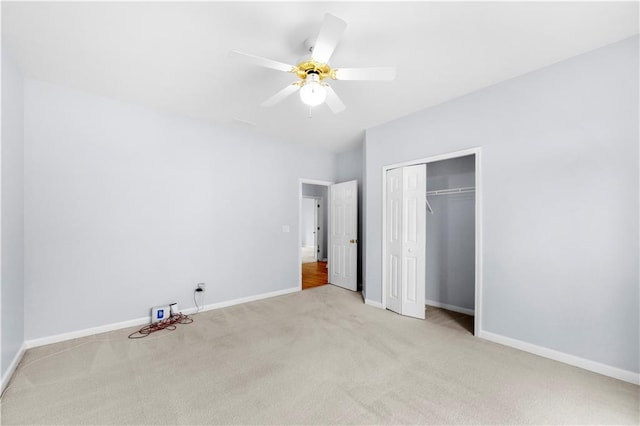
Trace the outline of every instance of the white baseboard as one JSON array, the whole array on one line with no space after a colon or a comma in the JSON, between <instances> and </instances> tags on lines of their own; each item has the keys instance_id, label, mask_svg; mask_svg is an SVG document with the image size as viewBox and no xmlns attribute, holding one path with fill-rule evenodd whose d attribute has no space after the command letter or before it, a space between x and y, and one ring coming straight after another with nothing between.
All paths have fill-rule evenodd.
<instances>
[{"instance_id":1,"label":"white baseboard","mask_svg":"<svg viewBox=\"0 0 640 426\"><path fill-rule=\"evenodd\" d=\"M425 301L427 305L436 307L441 308L455 312L461 313L473 316L475 315L475 311L472 309L465 308L447 304L431 300L427 300Z\"/></svg>"},{"instance_id":2,"label":"white baseboard","mask_svg":"<svg viewBox=\"0 0 640 426\"><path fill-rule=\"evenodd\" d=\"M24 341L20 348L14 357L6 372L2 376L0 383L0 394L2 394L12 377L15 371L23 357L26 350L26 345Z\"/></svg>"},{"instance_id":3,"label":"white baseboard","mask_svg":"<svg viewBox=\"0 0 640 426\"><path fill-rule=\"evenodd\" d=\"M231 306L250 302L269 298L279 296L291 293L301 291L300 286L276 291L243 298L235 299L229 301L225 301L212 304L206 304L200 308L200 312L218 309ZM196 312L196 308L195 307L182 310L183 313L187 314L192 314Z\"/></svg>"},{"instance_id":4,"label":"white baseboard","mask_svg":"<svg viewBox=\"0 0 640 426\"><path fill-rule=\"evenodd\" d=\"M497 343L557 361L620 380L638 385L640 385L640 374L630 371L611 366L568 354L544 347L485 331L480 330L478 337Z\"/></svg>"},{"instance_id":5,"label":"white baseboard","mask_svg":"<svg viewBox=\"0 0 640 426\"><path fill-rule=\"evenodd\" d=\"M148 324L150 323L150 316L126 321L70 332L25 341L25 348L27 349L93 335L121 329ZM201 307L200 312L212 310L273 297L300 291L300 287L295 287L282 290L221 302L205 305ZM196 307L181 310L185 314L191 314L196 312Z\"/></svg>"},{"instance_id":6,"label":"white baseboard","mask_svg":"<svg viewBox=\"0 0 640 426\"><path fill-rule=\"evenodd\" d=\"M150 323L150 316L146 316L146 317L109 324L75 331L64 333L28 340L25 343L27 349L79 338L107 332L146 324Z\"/></svg>"},{"instance_id":7,"label":"white baseboard","mask_svg":"<svg viewBox=\"0 0 640 426\"><path fill-rule=\"evenodd\" d=\"M368 299L364 298L364 303L367 305L381 309L383 309L382 303Z\"/></svg>"}]
</instances>

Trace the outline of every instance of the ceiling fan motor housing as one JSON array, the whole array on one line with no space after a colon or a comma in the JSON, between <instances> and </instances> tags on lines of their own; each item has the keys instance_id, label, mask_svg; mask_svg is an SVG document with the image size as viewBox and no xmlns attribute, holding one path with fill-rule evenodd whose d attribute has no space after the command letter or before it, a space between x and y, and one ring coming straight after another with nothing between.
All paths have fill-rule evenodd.
<instances>
[{"instance_id":1,"label":"ceiling fan motor housing","mask_svg":"<svg viewBox=\"0 0 640 426\"><path fill-rule=\"evenodd\" d=\"M304 61L297 64L294 71L300 79L306 79L309 74L317 74L320 80L322 80L328 77L335 78L335 73L328 64L319 63L313 60Z\"/></svg>"}]
</instances>

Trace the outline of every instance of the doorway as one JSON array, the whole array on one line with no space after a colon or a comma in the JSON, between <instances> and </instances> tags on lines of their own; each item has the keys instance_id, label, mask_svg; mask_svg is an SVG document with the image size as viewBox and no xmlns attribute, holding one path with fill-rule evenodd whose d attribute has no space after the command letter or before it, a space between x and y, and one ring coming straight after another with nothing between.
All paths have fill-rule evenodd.
<instances>
[{"instance_id":1,"label":"doorway","mask_svg":"<svg viewBox=\"0 0 640 426\"><path fill-rule=\"evenodd\" d=\"M480 149L476 148L385 167L383 185L383 267L382 306L386 309L476 334L481 322L482 281L480 268L482 255L480 217L481 188L480 175Z\"/></svg>"},{"instance_id":2,"label":"doorway","mask_svg":"<svg viewBox=\"0 0 640 426\"><path fill-rule=\"evenodd\" d=\"M307 276L316 275L316 286L328 283L353 291L358 291L358 182L354 180L335 184L331 182L304 179L300 179L299 203L299 273L301 290L308 287L303 282ZM316 220L317 226L318 238L322 243L318 250L315 262L302 263L303 255L302 249L304 237L303 212L303 197L321 199L319 205L322 211L320 220Z\"/></svg>"},{"instance_id":3,"label":"doorway","mask_svg":"<svg viewBox=\"0 0 640 426\"><path fill-rule=\"evenodd\" d=\"M329 183L315 183L301 182L300 232L301 288L303 290L328 284L328 266L327 262L328 252L327 248L328 234L328 195Z\"/></svg>"},{"instance_id":4,"label":"doorway","mask_svg":"<svg viewBox=\"0 0 640 426\"><path fill-rule=\"evenodd\" d=\"M426 215L426 321L454 328L473 334L475 298L475 155L470 155L435 161L427 163L427 185L426 200L429 211Z\"/></svg>"}]
</instances>

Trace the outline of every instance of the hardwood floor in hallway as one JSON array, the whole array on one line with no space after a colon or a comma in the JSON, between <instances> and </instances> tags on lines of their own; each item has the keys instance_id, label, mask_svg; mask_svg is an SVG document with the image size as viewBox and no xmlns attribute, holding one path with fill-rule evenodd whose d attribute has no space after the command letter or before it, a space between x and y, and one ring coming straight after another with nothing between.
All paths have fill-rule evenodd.
<instances>
[{"instance_id":1,"label":"hardwood floor in hallway","mask_svg":"<svg viewBox=\"0 0 640 426\"><path fill-rule=\"evenodd\" d=\"M328 283L328 275L327 262L323 262L319 261L321 262L305 263L302 264L302 288L303 290L324 285Z\"/></svg>"}]
</instances>

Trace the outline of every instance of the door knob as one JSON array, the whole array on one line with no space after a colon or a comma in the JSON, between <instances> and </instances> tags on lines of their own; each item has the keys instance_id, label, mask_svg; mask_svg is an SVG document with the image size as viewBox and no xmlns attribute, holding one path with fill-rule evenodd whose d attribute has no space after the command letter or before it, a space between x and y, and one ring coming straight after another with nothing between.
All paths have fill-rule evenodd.
<instances>
[{"instance_id":1,"label":"door knob","mask_svg":"<svg viewBox=\"0 0 640 426\"><path fill-rule=\"evenodd\" d=\"M349 242L353 244L357 243L357 240L351 239Z\"/></svg>"}]
</instances>

